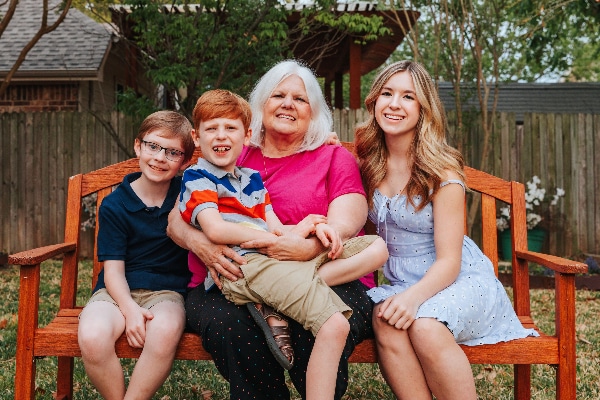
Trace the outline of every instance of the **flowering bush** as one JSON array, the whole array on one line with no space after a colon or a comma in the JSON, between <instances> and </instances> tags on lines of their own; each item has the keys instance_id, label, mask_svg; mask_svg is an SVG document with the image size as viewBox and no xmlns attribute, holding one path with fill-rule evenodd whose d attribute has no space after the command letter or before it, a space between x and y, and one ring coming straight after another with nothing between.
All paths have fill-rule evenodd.
<instances>
[{"instance_id":1,"label":"flowering bush","mask_svg":"<svg viewBox=\"0 0 600 400\"><path fill-rule=\"evenodd\" d=\"M537 176L533 176L531 181L526 182L527 190L525 194L526 208L526 215L527 229L532 229L538 225L543 219L542 215L550 215L553 209L553 207L557 205L559 200L565 195L565 191L561 188L556 188L556 192L550 199L546 198L546 189L539 187L541 181ZM510 206L500 207L500 215L497 219L497 227L499 231L503 231L509 228L510 210Z\"/></svg>"}]
</instances>

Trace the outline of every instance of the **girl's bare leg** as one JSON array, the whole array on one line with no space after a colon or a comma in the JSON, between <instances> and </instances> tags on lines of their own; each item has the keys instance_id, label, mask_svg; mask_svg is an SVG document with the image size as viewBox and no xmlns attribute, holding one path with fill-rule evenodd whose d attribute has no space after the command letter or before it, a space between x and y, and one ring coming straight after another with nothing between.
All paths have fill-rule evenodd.
<instances>
[{"instance_id":1,"label":"girl's bare leg","mask_svg":"<svg viewBox=\"0 0 600 400\"><path fill-rule=\"evenodd\" d=\"M411 341L422 366L428 384L436 398L442 400L475 400L477 396L471 366L466 356L455 340L452 334L443 323L431 318L421 318L414 321L408 330Z\"/></svg>"},{"instance_id":2,"label":"girl's bare leg","mask_svg":"<svg viewBox=\"0 0 600 400\"><path fill-rule=\"evenodd\" d=\"M398 399L415 400L431 400L432 396L419 361L406 330L400 330L390 325L384 320L377 317L380 305L375 306L373 313L373 327L375 334L379 364L383 376L394 394Z\"/></svg>"}]
</instances>

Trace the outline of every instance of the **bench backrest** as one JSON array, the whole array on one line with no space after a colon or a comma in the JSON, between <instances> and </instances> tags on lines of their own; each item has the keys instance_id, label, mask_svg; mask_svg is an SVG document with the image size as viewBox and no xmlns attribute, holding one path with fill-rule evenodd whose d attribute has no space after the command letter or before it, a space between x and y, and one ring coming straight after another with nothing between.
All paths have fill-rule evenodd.
<instances>
[{"instance_id":1,"label":"bench backrest","mask_svg":"<svg viewBox=\"0 0 600 400\"><path fill-rule=\"evenodd\" d=\"M498 201L511 205L511 228L513 255L513 280L515 309L520 316L529 315L529 278L526 261L518 263L514 256L515 251L527 249L527 239L524 185L517 182L510 182L466 166L465 170L469 193L478 193L482 196L474 202L480 204L480 218L475 219L481 226L482 239L481 246L484 253L489 257L498 273L498 244L496 224L497 206ZM82 198L96 193L98 206L115 186L121 183L125 175L139 170L139 162L136 157L89 173L76 175L70 178L68 192L65 232L65 242L76 242L79 250L80 235L82 219ZM63 268L73 270L63 272L61 299L61 308L70 308L75 306L77 283L78 253L65 257ZM92 286L96 284L97 277L102 267L96 256L96 245L98 224L96 212L96 219L94 239L94 261ZM354 152L354 143L344 142L343 144L349 151ZM193 162L201 155L198 150L194 156ZM465 233L469 230L465 221Z\"/></svg>"}]
</instances>

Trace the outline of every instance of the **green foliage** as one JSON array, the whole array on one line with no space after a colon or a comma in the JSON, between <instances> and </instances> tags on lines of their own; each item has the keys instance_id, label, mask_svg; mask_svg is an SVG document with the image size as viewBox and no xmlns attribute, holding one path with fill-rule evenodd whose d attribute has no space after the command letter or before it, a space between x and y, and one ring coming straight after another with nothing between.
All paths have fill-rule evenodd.
<instances>
[{"instance_id":1,"label":"green foliage","mask_svg":"<svg viewBox=\"0 0 600 400\"><path fill-rule=\"evenodd\" d=\"M600 3L590 0L529 0L516 3L514 8L515 12L526 32L523 37L527 44L525 48L525 60L528 64L546 66L549 73L553 73L558 77L566 77L570 75L577 80L598 80L598 55L600 51ZM587 69L595 62L595 68Z\"/></svg>"},{"instance_id":2,"label":"green foliage","mask_svg":"<svg viewBox=\"0 0 600 400\"><path fill-rule=\"evenodd\" d=\"M157 85L162 86L170 97L169 102L181 108L189 116L196 100L203 91L214 88L224 88L246 94L256 80L271 64L287 55L284 46L286 36L285 11L275 6L278 2L274 0L256 1L233 0L226 2L210 0L201 3L200 7L191 8L183 1L183 13L165 12L156 0L128 0L128 4L132 6L132 11L128 18L135 36L135 43L142 51L145 66L152 81Z\"/></svg>"},{"instance_id":3,"label":"green foliage","mask_svg":"<svg viewBox=\"0 0 600 400\"><path fill-rule=\"evenodd\" d=\"M333 11L333 0L320 0L313 6L303 8L299 15L299 20L292 35L287 21L291 10L284 7L279 0L232 0L225 2L218 0L209 0L201 2L183 1L168 2L159 0L125 0L132 9L126 20L132 31L133 41L143 59L144 65L152 82L168 96L167 107L180 109L183 113L189 116L196 100L204 91L215 88L229 89L244 96L248 94L257 80L276 62L292 56L292 47L319 29L329 29L338 33L350 33L358 42L365 43L389 32L383 25L381 18ZM177 11L170 10L173 4L178 6Z\"/></svg>"},{"instance_id":4,"label":"green foliage","mask_svg":"<svg viewBox=\"0 0 600 400\"><path fill-rule=\"evenodd\" d=\"M127 115L135 116L138 120L133 122L136 127L141 123L146 116L158 110L153 101L147 97L142 95L138 95L132 88L126 88L124 92L117 94L116 110L122 112Z\"/></svg>"},{"instance_id":5,"label":"green foliage","mask_svg":"<svg viewBox=\"0 0 600 400\"><path fill-rule=\"evenodd\" d=\"M558 79L571 74L573 80L597 80L599 67L587 68L597 60L600 48L600 6L589 0L470 0L460 1L438 0L420 0L408 1L400 0L401 7L421 12L417 27L403 43L396 58L414 58L420 60L437 77L445 81L476 82L480 71L486 81L510 82L514 81L531 82L541 79Z\"/></svg>"}]
</instances>

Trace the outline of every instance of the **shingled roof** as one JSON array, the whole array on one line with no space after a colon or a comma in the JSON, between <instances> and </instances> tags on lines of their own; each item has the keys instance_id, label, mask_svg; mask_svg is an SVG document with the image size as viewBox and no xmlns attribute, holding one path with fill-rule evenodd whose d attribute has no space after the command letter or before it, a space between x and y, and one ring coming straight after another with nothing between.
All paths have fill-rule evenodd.
<instances>
[{"instance_id":1,"label":"shingled roof","mask_svg":"<svg viewBox=\"0 0 600 400\"><path fill-rule=\"evenodd\" d=\"M573 83L501 83L500 88L498 102L496 110L503 112L514 112L518 120L522 120L524 113L579 113L600 114L600 82L575 82ZM439 94L447 110L455 110L454 97L454 91L451 84L447 82L440 82L439 87ZM478 110L480 106L474 91L470 98L462 103L464 108ZM491 109L493 99L489 99L489 108ZM461 90L465 92L469 89L465 85Z\"/></svg>"},{"instance_id":2,"label":"shingled roof","mask_svg":"<svg viewBox=\"0 0 600 400\"><path fill-rule=\"evenodd\" d=\"M31 50L15 75L13 81L24 79L29 80L93 79L99 76L112 43L112 34L105 27L74 8L71 8L64 21L53 31L43 36ZM0 39L0 76L5 75L13 65L22 49L34 36L41 25L42 11L42 2L38 0L20 0L13 17ZM58 18L59 12L57 5L61 1L53 0L51 10L48 14L48 26ZM7 4L0 8L0 13L4 14Z\"/></svg>"}]
</instances>

